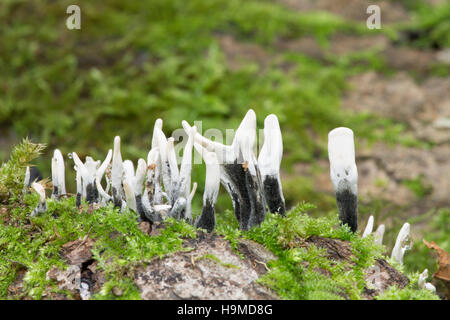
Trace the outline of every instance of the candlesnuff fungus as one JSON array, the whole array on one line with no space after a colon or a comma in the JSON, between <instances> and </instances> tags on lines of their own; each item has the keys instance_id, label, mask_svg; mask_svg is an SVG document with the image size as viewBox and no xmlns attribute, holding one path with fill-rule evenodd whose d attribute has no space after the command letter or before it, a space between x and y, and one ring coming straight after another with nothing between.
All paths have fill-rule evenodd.
<instances>
[{"instance_id":1,"label":"candlesnuff fungus","mask_svg":"<svg viewBox=\"0 0 450 320\"><path fill-rule=\"evenodd\" d=\"M357 200L357 182L358 178L357 167L355 161L355 149L354 144L353 131L348 128L340 127L332 130L328 135L328 152L330 164L330 176L335 192L339 215L342 224L347 224L354 233L357 229L357 213L358 209Z\"/></svg>"},{"instance_id":2,"label":"candlesnuff fungus","mask_svg":"<svg viewBox=\"0 0 450 320\"><path fill-rule=\"evenodd\" d=\"M426 282L426 281L428 277L428 269L426 269L419 275L418 284L419 288L428 290L434 292L436 292L436 289L434 285L430 283Z\"/></svg>"},{"instance_id":3,"label":"candlesnuff fungus","mask_svg":"<svg viewBox=\"0 0 450 320\"><path fill-rule=\"evenodd\" d=\"M22 193L24 194L28 193L28 189L30 186L30 167L28 166L27 165L26 169L24 181L23 189Z\"/></svg>"},{"instance_id":4,"label":"candlesnuff fungus","mask_svg":"<svg viewBox=\"0 0 450 320\"><path fill-rule=\"evenodd\" d=\"M72 156L76 167L77 173L79 173L81 177L81 181L82 193L86 200L90 204L99 202L99 194L95 180L96 180L96 172L99 165L101 161L95 161L90 157L86 155L85 163L82 162L76 153L77 152L72 152Z\"/></svg>"},{"instance_id":5,"label":"candlesnuff fungus","mask_svg":"<svg viewBox=\"0 0 450 320\"><path fill-rule=\"evenodd\" d=\"M76 185L77 189L76 194L76 205L78 208L81 204L82 196L82 185L81 170L78 170L77 166L74 166L74 170L76 171Z\"/></svg>"},{"instance_id":6,"label":"candlesnuff fungus","mask_svg":"<svg viewBox=\"0 0 450 320\"><path fill-rule=\"evenodd\" d=\"M261 175L264 191L264 195L270 212L285 215L285 202L282 190L280 175L280 167L283 151L283 145L281 132L278 119L275 115L271 114L264 119L264 143L258 157L258 165Z\"/></svg>"},{"instance_id":7,"label":"candlesnuff fungus","mask_svg":"<svg viewBox=\"0 0 450 320\"><path fill-rule=\"evenodd\" d=\"M131 161L127 160L122 164L125 170L125 176L123 182L123 186L126 198L126 205L132 210L138 213L141 221L148 221L152 223L160 220L151 204L150 203L146 193L143 193L144 182L148 167L146 161L142 158L138 160L138 165L135 174L133 165Z\"/></svg>"},{"instance_id":8,"label":"candlesnuff fungus","mask_svg":"<svg viewBox=\"0 0 450 320\"><path fill-rule=\"evenodd\" d=\"M38 204L32 212L31 215L32 217L42 213L46 212L47 210L46 196L44 187L40 184L39 183L33 182L31 186L35 191L40 196Z\"/></svg>"},{"instance_id":9,"label":"candlesnuff fungus","mask_svg":"<svg viewBox=\"0 0 450 320\"><path fill-rule=\"evenodd\" d=\"M410 231L410 227L409 223L405 223L402 227L398 235L396 240L395 245L392 251L391 258L401 264L403 264L403 257L406 250L410 249L410 247L408 244L409 237Z\"/></svg>"},{"instance_id":10,"label":"candlesnuff fungus","mask_svg":"<svg viewBox=\"0 0 450 320\"><path fill-rule=\"evenodd\" d=\"M152 148L159 148L162 178L165 193L161 193L168 199L168 204L172 207L168 215L177 219L185 219L190 222L192 221L191 201L190 192L192 164L192 153L194 136L196 133L196 126L192 127L187 133L188 139L183 151L183 155L180 168L179 170L174 147L174 138L167 139L162 131L162 120L155 122L154 134L156 137L152 142ZM158 161L152 165L158 167Z\"/></svg>"},{"instance_id":11,"label":"candlesnuff fungus","mask_svg":"<svg viewBox=\"0 0 450 320\"><path fill-rule=\"evenodd\" d=\"M212 141L196 133L194 140L199 144L210 152L215 152L220 165L220 177L221 183L231 196L236 217L242 230L247 230L259 224L264 220L266 212L266 206L260 171L254 151L256 140L256 116L254 111L250 109L245 116L237 130L231 146L226 146L221 143ZM186 121L182 121L183 129L189 134L191 127Z\"/></svg>"},{"instance_id":12,"label":"candlesnuff fungus","mask_svg":"<svg viewBox=\"0 0 450 320\"><path fill-rule=\"evenodd\" d=\"M120 150L120 137L116 136L114 139L114 143L112 163L111 178L111 188L112 196L115 207L122 208L122 197L123 191L122 182L124 171L121 153Z\"/></svg>"},{"instance_id":13,"label":"candlesnuff fungus","mask_svg":"<svg viewBox=\"0 0 450 320\"><path fill-rule=\"evenodd\" d=\"M96 171L96 175L95 180L96 185L99 195L102 199L102 203L105 204L110 201L112 201L112 198L108 193L109 180L106 176L107 183L107 187L106 191L102 188L101 182L105 173L106 170L110 164L112 157L112 150L110 149L105 159L101 165Z\"/></svg>"},{"instance_id":14,"label":"candlesnuff fungus","mask_svg":"<svg viewBox=\"0 0 450 320\"><path fill-rule=\"evenodd\" d=\"M382 245L383 238L385 230L385 225L383 224L381 224L377 229L374 234L374 240L376 244Z\"/></svg>"},{"instance_id":15,"label":"candlesnuff fungus","mask_svg":"<svg viewBox=\"0 0 450 320\"><path fill-rule=\"evenodd\" d=\"M144 200L148 199L150 205L154 205L161 204L163 200L163 193L161 183L161 163L159 149L158 147L153 147L149 152L147 158L147 168L148 168L146 185L144 192L146 196Z\"/></svg>"},{"instance_id":16,"label":"candlesnuff fungus","mask_svg":"<svg viewBox=\"0 0 450 320\"><path fill-rule=\"evenodd\" d=\"M385 229L385 225L381 224L373 234L374 236L374 242L382 246L382 242ZM371 215L368 220L366 227L363 233L362 238L364 238L372 234L374 223L374 217Z\"/></svg>"},{"instance_id":17,"label":"candlesnuff fungus","mask_svg":"<svg viewBox=\"0 0 450 320\"><path fill-rule=\"evenodd\" d=\"M215 203L216 203L220 185L220 168L217 156L214 152L210 152L205 149L199 144L195 143L195 147L197 151L201 154L206 164L206 173L205 188L203 196L203 206L201 215L196 219L195 226L205 229L209 232L213 231L215 227Z\"/></svg>"},{"instance_id":18,"label":"candlesnuff fungus","mask_svg":"<svg viewBox=\"0 0 450 320\"><path fill-rule=\"evenodd\" d=\"M55 149L54 154L52 158L52 167L51 165L52 173L52 179L53 187L52 198L58 200L62 196L66 194L65 181L65 169L64 160L62 154L59 149Z\"/></svg>"},{"instance_id":19,"label":"candlesnuff fungus","mask_svg":"<svg viewBox=\"0 0 450 320\"><path fill-rule=\"evenodd\" d=\"M364 238L371 234L373 230L374 221L374 217L371 215L368 220L368 222L362 236L362 238Z\"/></svg>"},{"instance_id":20,"label":"candlesnuff fungus","mask_svg":"<svg viewBox=\"0 0 450 320\"><path fill-rule=\"evenodd\" d=\"M23 191L22 189L23 194L24 194L28 193L32 183L35 182L39 181L43 179L40 172L36 167L32 166L33 167L27 166L26 168L24 182Z\"/></svg>"}]
</instances>

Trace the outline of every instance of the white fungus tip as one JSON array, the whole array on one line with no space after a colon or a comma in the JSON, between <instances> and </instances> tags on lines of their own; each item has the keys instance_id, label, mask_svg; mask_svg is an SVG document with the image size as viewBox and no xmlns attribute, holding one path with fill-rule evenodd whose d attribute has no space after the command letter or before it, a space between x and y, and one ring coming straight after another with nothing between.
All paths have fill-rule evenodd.
<instances>
[{"instance_id":1,"label":"white fungus tip","mask_svg":"<svg viewBox=\"0 0 450 320\"><path fill-rule=\"evenodd\" d=\"M45 193L45 189L40 183L34 182L31 185L32 188L39 194L40 198L40 203L45 202L46 197Z\"/></svg>"},{"instance_id":2,"label":"white fungus tip","mask_svg":"<svg viewBox=\"0 0 450 320\"><path fill-rule=\"evenodd\" d=\"M135 196L132 184L126 179L123 182L123 187L126 197L126 203L128 207L132 210L136 212L136 203Z\"/></svg>"},{"instance_id":3,"label":"white fungus tip","mask_svg":"<svg viewBox=\"0 0 450 320\"><path fill-rule=\"evenodd\" d=\"M159 149L157 146L156 148L152 148L149 152L147 158L147 165L149 165L156 164L158 160L159 154Z\"/></svg>"},{"instance_id":4,"label":"white fungus tip","mask_svg":"<svg viewBox=\"0 0 450 320\"><path fill-rule=\"evenodd\" d=\"M355 161L355 150L353 132L350 128L340 127L331 131L328 136L328 152L330 164L330 175L335 191L339 190L341 184L347 188L350 187L353 194L357 194L357 181L358 177L357 168Z\"/></svg>"},{"instance_id":5,"label":"white fungus tip","mask_svg":"<svg viewBox=\"0 0 450 320\"><path fill-rule=\"evenodd\" d=\"M156 127L162 130L163 122L164 121L160 118L159 118L157 119L156 119L155 123L155 127Z\"/></svg>"},{"instance_id":6,"label":"white fungus tip","mask_svg":"<svg viewBox=\"0 0 450 320\"><path fill-rule=\"evenodd\" d=\"M258 157L258 165L260 170L263 177L267 175L279 175L280 166L283 152L283 145L281 132L279 124L278 119L275 115L271 114L265 118L264 123L264 142Z\"/></svg>"},{"instance_id":7,"label":"white fungus tip","mask_svg":"<svg viewBox=\"0 0 450 320\"><path fill-rule=\"evenodd\" d=\"M405 251L409 249L408 241L410 233L410 225L409 223L405 223L400 230L395 243L394 247L392 251L391 258L395 260L399 263L402 264L403 262L403 258Z\"/></svg>"},{"instance_id":8,"label":"white fungus tip","mask_svg":"<svg viewBox=\"0 0 450 320\"><path fill-rule=\"evenodd\" d=\"M383 224L381 224L377 229L374 234L374 240L376 244L382 245L383 238L385 230L385 225Z\"/></svg>"},{"instance_id":9,"label":"white fungus tip","mask_svg":"<svg viewBox=\"0 0 450 320\"><path fill-rule=\"evenodd\" d=\"M373 230L374 221L374 217L371 215L368 220L366 227L362 236L362 238L364 238L371 234Z\"/></svg>"}]
</instances>

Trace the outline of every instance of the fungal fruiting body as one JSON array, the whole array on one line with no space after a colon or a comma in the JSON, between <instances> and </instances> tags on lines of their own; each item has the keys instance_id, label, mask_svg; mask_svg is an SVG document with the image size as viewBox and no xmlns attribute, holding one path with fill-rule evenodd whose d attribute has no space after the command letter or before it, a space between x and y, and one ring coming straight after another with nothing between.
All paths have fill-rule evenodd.
<instances>
[{"instance_id":1,"label":"fungal fruiting body","mask_svg":"<svg viewBox=\"0 0 450 320\"><path fill-rule=\"evenodd\" d=\"M113 156L112 160L111 181L111 189L114 206L121 208L122 206L122 180L124 171L121 153L120 148L120 137L116 136L114 140Z\"/></svg>"},{"instance_id":2,"label":"fungal fruiting body","mask_svg":"<svg viewBox=\"0 0 450 320\"><path fill-rule=\"evenodd\" d=\"M132 185L129 180L124 180L123 183L123 188L125 193L126 199L126 205L132 210L136 212L136 202Z\"/></svg>"},{"instance_id":3,"label":"fungal fruiting body","mask_svg":"<svg viewBox=\"0 0 450 320\"><path fill-rule=\"evenodd\" d=\"M383 238L385 230L385 225L383 224L381 224L377 229L374 234L374 240L376 244L382 245Z\"/></svg>"},{"instance_id":4,"label":"fungal fruiting body","mask_svg":"<svg viewBox=\"0 0 450 320\"><path fill-rule=\"evenodd\" d=\"M254 152L256 141L256 114L251 108L246 114L236 132L232 146L236 158L234 166L229 173L230 178L236 181L237 185L243 182L244 189L240 191L243 201L240 212L241 226L242 230L248 230L255 226L259 225L264 220L266 212L266 207L260 172L257 164L257 160ZM243 174L232 176L237 173L236 168Z\"/></svg>"},{"instance_id":5,"label":"fungal fruiting body","mask_svg":"<svg viewBox=\"0 0 450 320\"><path fill-rule=\"evenodd\" d=\"M347 224L354 233L357 229L357 212L358 208L357 201L357 182L358 178L357 167L355 161L355 150L354 143L353 132L350 128L339 127L331 131L328 135L328 152L330 164L330 176L335 192L339 215L342 224Z\"/></svg>"},{"instance_id":6,"label":"fungal fruiting body","mask_svg":"<svg viewBox=\"0 0 450 320\"><path fill-rule=\"evenodd\" d=\"M78 169L77 166L74 166L74 168L76 172L76 184L77 188L76 195L76 205L78 208L81 204L82 194L82 185L81 170Z\"/></svg>"},{"instance_id":7,"label":"fungal fruiting body","mask_svg":"<svg viewBox=\"0 0 450 320\"><path fill-rule=\"evenodd\" d=\"M110 164L112 157L112 150L110 149L105 159L98 169L96 171L96 175L95 180L97 191L102 199L104 204L105 204L113 199L112 198L107 192L109 192L103 188L101 184L105 172ZM109 181L107 177L106 178L107 182L107 186L109 185Z\"/></svg>"},{"instance_id":8,"label":"fungal fruiting body","mask_svg":"<svg viewBox=\"0 0 450 320\"><path fill-rule=\"evenodd\" d=\"M270 212L285 215L285 202L282 190L280 175L280 167L283 151L283 145L281 132L278 119L275 115L271 114L264 119L264 143L261 149L258 159L258 165L261 175L264 191L264 195Z\"/></svg>"},{"instance_id":9,"label":"fungal fruiting body","mask_svg":"<svg viewBox=\"0 0 450 320\"><path fill-rule=\"evenodd\" d=\"M193 126L188 134L188 139L185 146L184 145L183 155L180 167L179 179L175 186L178 190L178 196L183 196L186 200L186 206L183 218L190 222L192 221L192 210L191 203L193 195L191 195L190 185L191 185L192 159L193 147L195 134L198 132L196 126ZM196 188L193 188L194 194Z\"/></svg>"},{"instance_id":10,"label":"fungal fruiting body","mask_svg":"<svg viewBox=\"0 0 450 320\"><path fill-rule=\"evenodd\" d=\"M192 153L194 136L196 132L196 127L192 127L187 133L188 139L183 151L183 155L180 168L178 166L174 145L174 137L166 138L162 130L162 120L158 119L155 124L154 135L152 142L152 149L159 150L159 160L156 155L152 155L153 161L152 166L156 168L154 172L155 178L149 185L154 185L155 196L154 199L155 204L161 204L163 200L162 198L166 197L171 208L168 216L178 219L184 219L192 223L191 200L193 199L189 197L190 191L192 164ZM164 187L164 193L159 184L159 172L161 172L162 180Z\"/></svg>"},{"instance_id":11,"label":"fungal fruiting body","mask_svg":"<svg viewBox=\"0 0 450 320\"><path fill-rule=\"evenodd\" d=\"M162 190L160 182L160 163L159 148L155 147L150 150L147 157L147 166L148 170L147 175L147 179L144 192L150 204L150 205L161 204L162 202Z\"/></svg>"},{"instance_id":12,"label":"fungal fruiting body","mask_svg":"<svg viewBox=\"0 0 450 320\"><path fill-rule=\"evenodd\" d=\"M195 145L196 149L200 152L205 160L206 166L206 173L205 188L203 196L203 206L201 215L197 219L194 226L205 229L209 232L212 232L214 230L216 221L215 216L215 203L216 203L220 185L220 169L218 160L217 155L213 152L209 152L205 149L196 143Z\"/></svg>"},{"instance_id":13,"label":"fungal fruiting body","mask_svg":"<svg viewBox=\"0 0 450 320\"><path fill-rule=\"evenodd\" d=\"M410 232L410 227L409 223L405 223L402 227L398 235L396 240L395 245L392 251L391 258L401 264L403 264L403 257L406 250L410 249L410 247L408 243Z\"/></svg>"},{"instance_id":14,"label":"fungal fruiting body","mask_svg":"<svg viewBox=\"0 0 450 320\"><path fill-rule=\"evenodd\" d=\"M39 194L39 200L38 204L32 212L31 215L32 217L45 212L47 211L47 207L45 191L44 187L40 184L35 182L33 182L31 186L35 192Z\"/></svg>"},{"instance_id":15,"label":"fungal fruiting body","mask_svg":"<svg viewBox=\"0 0 450 320\"><path fill-rule=\"evenodd\" d=\"M161 182L161 157L159 148L158 143L157 132L162 129L162 119L157 119L154 126L151 147L151 149L148 155L147 162L149 169L153 171L152 176L148 176L147 183L151 183L154 189L152 189L153 196L150 200L151 204L158 205L162 204L163 200L163 192Z\"/></svg>"},{"instance_id":16,"label":"fungal fruiting body","mask_svg":"<svg viewBox=\"0 0 450 320\"><path fill-rule=\"evenodd\" d=\"M374 217L371 215L368 220L368 222L364 231L362 238L364 238L371 234L373 229L374 221Z\"/></svg>"},{"instance_id":17,"label":"fungal fruiting body","mask_svg":"<svg viewBox=\"0 0 450 320\"><path fill-rule=\"evenodd\" d=\"M51 161L51 165L52 181L53 187L52 198L58 198L58 184L57 167L57 161L55 157L52 157Z\"/></svg>"},{"instance_id":18,"label":"fungal fruiting body","mask_svg":"<svg viewBox=\"0 0 450 320\"><path fill-rule=\"evenodd\" d=\"M52 167L51 165L52 173L52 179L53 187L52 198L58 200L62 196L66 194L65 181L65 169L64 160L62 154L59 149L55 149L54 154L52 158Z\"/></svg>"},{"instance_id":19,"label":"fungal fruiting body","mask_svg":"<svg viewBox=\"0 0 450 320\"><path fill-rule=\"evenodd\" d=\"M158 220L150 203L148 197L146 197L147 193L143 192L144 181L147 173L147 162L142 158L138 160L138 163L135 176L133 180L133 185L132 185L136 207L136 212L140 214L140 219L144 221L144 220L148 221L152 223Z\"/></svg>"},{"instance_id":20,"label":"fungal fruiting body","mask_svg":"<svg viewBox=\"0 0 450 320\"><path fill-rule=\"evenodd\" d=\"M24 184L22 192L24 194L28 193L28 189L30 186L30 167L28 166L27 165L26 169L24 181Z\"/></svg>"},{"instance_id":21,"label":"fungal fruiting body","mask_svg":"<svg viewBox=\"0 0 450 320\"><path fill-rule=\"evenodd\" d=\"M226 146L221 143L209 140L198 133L195 134L195 142L210 152L215 152L220 166L220 180L222 184L231 197L236 217L242 230L247 230L259 224L264 220L267 209L266 208L263 186L262 187L261 175L254 151L256 140L256 115L251 108L245 116L237 130L231 146ZM186 134L190 132L191 126L184 120L182 124Z\"/></svg>"},{"instance_id":22,"label":"fungal fruiting body","mask_svg":"<svg viewBox=\"0 0 450 320\"><path fill-rule=\"evenodd\" d=\"M163 191L161 183L161 163L160 158L159 147L152 147L148 154L147 161L147 179L142 199L142 203L144 208L148 208L148 220L154 221L161 221L166 216L167 212L171 209L171 205L163 205Z\"/></svg>"},{"instance_id":23,"label":"fungal fruiting body","mask_svg":"<svg viewBox=\"0 0 450 320\"><path fill-rule=\"evenodd\" d=\"M426 281L428 277L428 270L426 269L419 275L418 284L419 288L424 289L431 291L435 293L436 291L436 287L432 284Z\"/></svg>"},{"instance_id":24,"label":"fungal fruiting body","mask_svg":"<svg viewBox=\"0 0 450 320\"><path fill-rule=\"evenodd\" d=\"M135 173L133 163L129 160L123 161L124 175L122 184L126 200L124 203L130 209L139 214L139 221L148 221L153 223L156 219L153 209L148 198L142 196L147 194L143 193L143 189L145 177L147 173L147 162L142 158L138 160L138 164Z\"/></svg>"},{"instance_id":25,"label":"fungal fruiting body","mask_svg":"<svg viewBox=\"0 0 450 320\"><path fill-rule=\"evenodd\" d=\"M96 178L96 172L99 165L101 161L94 161L91 157L87 156L84 164L78 156L76 152L72 152L72 156L76 167L77 173L79 173L81 177L81 182L82 194L86 201L91 204L99 202L99 193L95 182Z\"/></svg>"}]
</instances>

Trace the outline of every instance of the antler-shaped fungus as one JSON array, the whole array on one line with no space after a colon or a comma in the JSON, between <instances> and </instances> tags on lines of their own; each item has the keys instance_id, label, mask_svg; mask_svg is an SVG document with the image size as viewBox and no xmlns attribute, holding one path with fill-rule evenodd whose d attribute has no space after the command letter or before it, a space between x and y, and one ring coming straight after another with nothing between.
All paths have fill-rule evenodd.
<instances>
[{"instance_id":1,"label":"antler-shaped fungus","mask_svg":"<svg viewBox=\"0 0 450 320\"><path fill-rule=\"evenodd\" d=\"M353 132L350 128L339 127L331 131L328 135L328 152L330 164L330 177L334 187L339 213L339 217L342 223L348 225L354 233L357 229L357 212L358 208L357 201L357 184L358 178L357 167L355 161L355 150L353 136Z\"/></svg>"}]
</instances>

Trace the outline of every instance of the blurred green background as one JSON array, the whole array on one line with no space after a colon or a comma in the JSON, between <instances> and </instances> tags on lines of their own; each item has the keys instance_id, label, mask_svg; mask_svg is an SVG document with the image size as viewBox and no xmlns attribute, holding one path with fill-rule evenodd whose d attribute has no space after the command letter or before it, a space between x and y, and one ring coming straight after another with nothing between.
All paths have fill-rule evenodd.
<instances>
[{"instance_id":1,"label":"blurred green background","mask_svg":"<svg viewBox=\"0 0 450 320\"><path fill-rule=\"evenodd\" d=\"M279 119L284 139L283 186L288 207L305 200L318 205L311 215L326 215L337 211L328 175L327 133L338 125L353 128L358 155L357 164L375 162L374 177L360 168L360 229L364 228L369 215L374 214L376 226L386 223L385 243L389 251L402 224L407 221L412 223L414 247L405 257L407 270L421 271L427 267L431 274L437 266L421 239L433 240L444 249L450 250L450 202L442 193L448 192L449 171L447 128L440 140L421 133L423 128L431 130L435 120L445 115L440 104L450 102L449 88L450 4L446 1L390 1L216 0L86 1L2 0L0 7L0 161L6 161L13 145L28 135L34 141L48 144L45 154L34 162L46 177L50 176L50 155L56 147L66 154L74 150L82 157L90 155L97 159L104 159L115 135L121 135L123 159L146 158L150 146L154 120L162 117L166 136L181 126L181 119L191 123L202 119L203 131L212 128L235 128L250 107L256 111L259 129L268 114L275 113ZM399 157L387 157L398 150L405 150L404 161L411 154L420 153L425 159L439 156L444 159L435 163L443 168L436 179L414 172L409 176L394 177L403 167L386 168L383 159L395 165ZM415 93L419 96L418 108L428 115L426 105L428 94L438 99L436 119L416 117L417 112L395 115L411 99L415 103ZM366 26L368 4L380 4L382 29L370 31ZM68 30L66 9L72 3L81 7L81 30ZM191 179L199 183L193 210L200 210L204 179L204 166L196 165ZM231 200L222 192L217 208L219 212L231 207ZM374 79L373 92L357 89L364 79ZM73 170L67 170L68 190L74 192L75 184ZM445 86L439 92L429 91L437 86ZM406 201L397 201L399 197L407 192ZM66 158L66 166L72 168L72 161ZM365 108L372 99L375 107ZM407 86L393 89L399 83ZM371 90L371 82L364 84Z\"/></svg>"}]
</instances>

